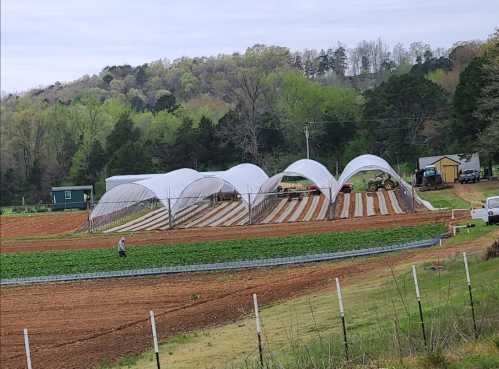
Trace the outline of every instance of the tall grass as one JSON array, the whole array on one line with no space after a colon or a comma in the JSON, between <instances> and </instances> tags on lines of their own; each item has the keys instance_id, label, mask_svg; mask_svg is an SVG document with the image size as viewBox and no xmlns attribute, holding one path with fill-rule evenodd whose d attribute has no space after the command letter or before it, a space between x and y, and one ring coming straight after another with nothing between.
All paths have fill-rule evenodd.
<instances>
[{"instance_id":1,"label":"tall grass","mask_svg":"<svg viewBox=\"0 0 499 369\"><path fill-rule=\"evenodd\" d=\"M435 265L419 266L420 285L422 289L422 298L428 346L424 346L412 279L409 271L401 275L392 274L392 278L379 289L367 292L352 302L345 298L350 360L345 359L342 335L339 326L334 333L324 334L318 327L312 340L305 343L290 330L289 341L285 349L273 352L271 342L267 342L265 354L265 367L271 369L321 369L366 368L461 368L462 357L456 358L456 354L448 355L455 347L475 341L462 260L455 260ZM499 368L499 346L492 343L499 340L499 259L484 261L473 258L474 289L480 338L490 346L491 352L484 353L484 358L477 354L476 360L485 360L483 366L468 366L471 368L494 368ZM245 369L261 368L257 361L246 361L231 365L230 368ZM355 303L364 305L348 309ZM312 306L309 319L314 319ZM332 310L331 319L336 318Z\"/></svg>"}]
</instances>

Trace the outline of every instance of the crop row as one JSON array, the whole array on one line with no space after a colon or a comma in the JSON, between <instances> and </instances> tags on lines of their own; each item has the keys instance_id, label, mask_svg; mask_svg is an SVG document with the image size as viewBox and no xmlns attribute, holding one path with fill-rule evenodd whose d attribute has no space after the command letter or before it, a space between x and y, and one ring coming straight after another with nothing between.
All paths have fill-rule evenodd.
<instances>
[{"instance_id":1,"label":"crop row","mask_svg":"<svg viewBox=\"0 0 499 369\"><path fill-rule=\"evenodd\" d=\"M363 231L326 233L314 235L296 235L284 237L258 238L246 240L235 240L213 241L202 243L167 245L142 245L127 248L127 258L119 258L116 248L52 251L25 253L0 253L1 279L21 277L118 270L154 267L198 264L292 256L359 249L369 247L376 247L431 238L445 230L443 224L430 224L417 226Z\"/></svg>"}]
</instances>

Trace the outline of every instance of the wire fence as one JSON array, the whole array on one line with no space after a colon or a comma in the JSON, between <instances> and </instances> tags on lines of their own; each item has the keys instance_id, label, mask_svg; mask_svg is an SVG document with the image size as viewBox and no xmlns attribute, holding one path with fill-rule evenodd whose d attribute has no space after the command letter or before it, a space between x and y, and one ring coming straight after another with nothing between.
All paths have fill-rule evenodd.
<instances>
[{"instance_id":1,"label":"wire fence","mask_svg":"<svg viewBox=\"0 0 499 369\"><path fill-rule=\"evenodd\" d=\"M365 248L356 250L294 256L265 259L246 260L216 263L176 266L169 266L153 268L112 271L107 271L87 273L68 274L45 276L4 279L0 280L0 285L14 285L40 283L61 282L82 280L146 276L168 274L194 272L202 272L262 267L270 267L324 261L380 254L390 252L418 248L429 247L438 244L443 236L438 236L431 239L400 244L379 247Z\"/></svg>"},{"instance_id":2,"label":"wire fence","mask_svg":"<svg viewBox=\"0 0 499 369\"><path fill-rule=\"evenodd\" d=\"M318 296L307 296L307 300L279 310L279 318L267 311L261 311L261 305L274 301L264 293L253 293L253 305L248 292L248 302L238 306L241 316L254 320L255 324L238 323L239 332L232 332L230 338L237 340L239 336L255 335L255 342L238 349L236 357L227 356L227 362L220 367L245 369L286 368L284 360L294 360L299 367L317 367L321 365L333 368L359 365L379 367L378 358L398 360L431 354L430 358L439 358L443 350L462 343L471 344L473 339L495 337L499 321L496 303L498 297L494 278L483 283L487 274L483 274L472 283L473 272L480 269L480 265L474 265L469 270L467 254L463 252L464 263L455 256L445 268L449 273L432 273L433 269L413 264L411 273L407 270L396 274L392 272L391 283L376 283L376 289L371 292L366 287L350 286L345 295L341 293L343 278L336 277L336 293L328 292L326 304ZM100 327L99 333L66 343L57 342L58 337L64 336L52 320L49 327L40 328L28 326L17 334L24 335L24 353L21 339L17 340L15 351L9 341L12 354L6 357L6 367L21 367L23 360L31 368L49 367L52 359L64 363L70 355L75 355L83 360L91 355L97 355L109 367L108 359L131 354L129 343L150 341L153 351L148 343L139 348L151 362L149 366L159 369L173 360L179 362L183 359L171 348L162 344L179 344L172 337L186 331L178 330L178 324L190 321L197 310L183 311L180 317L175 315L176 309L159 308L164 302L159 302L157 312L145 310L139 318L116 327ZM434 239L371 249L304 256L315 261L372 254L428 246L438 243L441 236ZM105 337L107 344L117 339L122 350L107 351L107 345L95 340ZM209 345L227 345L227 341L211 339ZM67 350L65 355L58 357L52 349ZM199 301L178 308L185 309L199 305ZM218 315L221 310L214 306L207 306ZM444 267L440 259L433 267ZM88 343L90 350L81 349ZM332 306L335 301L340 309ZM271 259L277 264L280 259ZM171 325L172 317L177 319ZM114 316L113 325L117 324Z\"/></svg>"}]
</instances>

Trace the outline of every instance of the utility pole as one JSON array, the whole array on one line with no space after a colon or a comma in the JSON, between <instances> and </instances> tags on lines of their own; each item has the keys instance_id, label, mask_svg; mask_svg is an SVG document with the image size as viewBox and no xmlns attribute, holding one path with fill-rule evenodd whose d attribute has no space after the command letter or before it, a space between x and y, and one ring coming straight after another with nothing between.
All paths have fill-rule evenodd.
<instances>
[{"instance_id":1,"label":"utility pole","mask_svg":"<svg viewBox=\"0 0 499 369\"><path fill-rule=\"evenodd\" d=\"M307 159L310 159L309 141L309 124L311 123L305 123L305 129L306 147L306 155Z\"/></svg>"}]
</instances>

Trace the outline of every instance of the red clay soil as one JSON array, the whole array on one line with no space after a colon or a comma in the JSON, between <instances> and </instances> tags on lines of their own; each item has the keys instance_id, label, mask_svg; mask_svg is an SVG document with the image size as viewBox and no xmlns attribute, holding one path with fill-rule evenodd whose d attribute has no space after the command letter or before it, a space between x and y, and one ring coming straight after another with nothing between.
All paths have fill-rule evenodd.
<instances>
[{"instance_id":1,"label":"red clay soil","mask_svg":"<svg viewBox=\"0 0 499 369\"><path fill-rule=\"evenodd\" d=\"M375 214L381 214L380 206L379 203L379 199L377 195L378 194L374 194L373 199L373 203Z\"/></svg>"},{"instance_id":2,"label":"red clay soil","mask_svg":"<svg viewBox=\"0 0 499 369\"><path fill-rule=\"evenodd\" d=\"M337 197L335 208L335 216L336 218L340 218L342 209L343 209L345 196L344 198L344 193L339 193Z\"/></svg>"},{"instance_id":3,"label":"red clay soil","mask_svg":"<svg viewBox=\"0 0 499 369\"><path fill-rule=\"evenodd\" d=\"M132 245L147 245L188 243L201 242L213 240L246 239L258 237L285 236L295 234L313 234L337 231L346 231L362 229L383 228L398 226L407 226L450 221L450 212L429 212L355 218L343 220L303 222L224 227L211 227L142 232L130 232L127 236L127 244ZM38 251L72 249L113 247L121 233L108 235L104 234L85 235L73 238L15 239L2 240L0 252L9 252ZM467 218L467 213L459 214L460 219Z\"/></svg>"},{"instance_id":4,"label":"red clay soil","mask_svg":"<svg viewBox=\"0 0 499 369\"><path fill-rule=\"evenodd\" d=\"M389 214L396 214L390 197L387 191L383 190L382 189L382 194L385 199L386 206Z\"/></svg>"},{"instance_id":5,"label":"red clay soil","mask_svg":"<svg viewBox=\"0 0 499 369\"><path fill-rule=\"evenodd\" d=\"M355 214L356 195L356 192L351 192L350 195L349 212L349 218L353 219Z\"/></svg>"},{"instance_id":6,"label":"red clay soil","mask_svg":"<svg viewBox=\"0 0 499 369\"><path fill-rule=\"evenodd\" d=\"M52 213L12 216L0 216L0 237L3 238L38 236L55 235L74 231L82 225L86 220L88 216L88 212L56 212Z\"/></svg>"},{"instance_id":7,"label":"red clay soil","mask_svg":"<svg viewBox=\"0 0 499 369\"><path fill-rule=\"evenodd\" d=\"M453 255L464 249L472 251L483 250L489 243L480 240L466 245L418 250L389 254L382 256L335 262L318 263L301 266L215 273L183 274L168 276L90 281L1 288L0 344L2 348L0 358L3 369L24 368L25 358L23 351L22 328L29 327L33 364L33 368L56 369L75 369L92 368L104 360L114 361L127 354L142 352L151 347L150 328L148 322L148 312L152 309L156 314L159 334L163 339L179 333L236 320L251 311L251 293L257 293L261 302L267 304L330 287L335 276L343 276L346 284L359 279L388 275L390 266L404 265L408 263Z\"/></svg>"},{"instance_id":8,"label":"red clay soil","mask_svg":"<svg viewBox=\"0 0 499 369\"><path fill-rule=\"evenodd\" d=\"M367 197L368 193L366 192L362 192L364 193L361 193L362 206L363 216L366 217L367 217Z\"/></svg>"}]
</instances>

